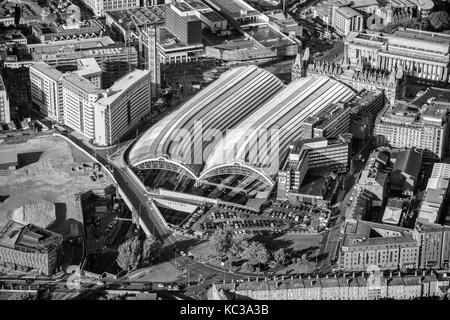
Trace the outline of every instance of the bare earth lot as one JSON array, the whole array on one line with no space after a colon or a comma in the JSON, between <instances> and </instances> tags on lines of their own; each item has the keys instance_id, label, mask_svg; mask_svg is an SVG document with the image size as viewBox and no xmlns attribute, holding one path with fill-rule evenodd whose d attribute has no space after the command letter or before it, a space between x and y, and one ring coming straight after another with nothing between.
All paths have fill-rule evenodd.
<instances>
[{"instance_id":1,"label":"bare earth lot","mask_svg":"<svg viewBox=\"0 0 450 320\"><path fill-rule=\"evenodd\" d=\"M0 175L0 196L9 196L0 206L0 228L4 226L14 210L26 204L38 203L45 200L56 204L56 216L55 231L67 231L66 221L82 222L82 213L75 207L74 194L105 187L113 183L107 175L95 182L91 180L87 171L78 171L72 172L71 168L77 168L83 161L92 164L90 159L61 138L46 136L41 138L31 139L24 143L9 145L0 145L0 151L9 151L16 152L21 155L19 160L23 159L23 166L19 163L20 168L5 175Z\"/></svg>"}]
</instances>

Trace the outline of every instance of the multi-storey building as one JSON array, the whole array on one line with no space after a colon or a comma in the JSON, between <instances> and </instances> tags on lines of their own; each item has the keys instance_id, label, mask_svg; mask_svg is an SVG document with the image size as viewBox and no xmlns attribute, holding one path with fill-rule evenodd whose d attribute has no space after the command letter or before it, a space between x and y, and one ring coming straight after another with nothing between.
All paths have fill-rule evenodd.
<instances>
[{"instance_id":1,"label":"multi-storey building","mask_svg":"<svg viewBox=\"0 0 450 320\"><path fill-rule=\"evenodd\" d=\"M361 171L360 177L357 184L360 188L368 191L372 196L372 202L373 206L383 206L387 197L389 186L389 171L387 166L388 156L384 153L377 151L370 155L365 168Z\"/></svg>"},{"instance_id":2,"label":"multi-storey building","mask_svg":"<svg viewBox=\"0 0 450 320\"><path fill-rule=\"evenodd\" d=\"M36 269L39 274L50 275L55 272L58 265L58 255L62 242L62 236L58 234L39 227L32 224L24 225L18 223L10 220L0 232L0 265L10 268L26 271L32 269Z\"/></svg>"},{"instance_id":3,"label":"multi-storey building","mask_svg":"<svg viewBox=\"0 0 450 320\"><path fill-rule=\"evenodd\" d=\"M433 167L432 173L428 181L427 186L422 198L422 202L418 213L417 222L424 223L432 223L430 224L438 223L442 220L446 201L447 199L447 192L450 180L449 169L450 169L450 165L443 163L435 163Z\"/></svg>"},{"instance_id":4,"label":"multi-storey building","mask_svg":"<svg viewBox=\"0 0 450 320\"><path fill-rule=\"evenodd\" d=\"M314 117L309 117L302 123L303 139L307 139L323 137L326 138L336 138L341 134L349 132L350 122L350 114L352 110L349 105L342 103L338 103L324 110Z\"/></svg>"},{"instance_id":5,"label":"multi-storey building","mask_svg":"<svg viewBox=\"0 0 450 320\"><path fill-rule=\"evenodd\" d=\"M178 37L181 41L187 44L192 44L201 43L201 26L202 22L197 15L197 11L185 2L183 1L181 2L174 2L168 5L166 9L166 18L165 27Z\"/></svg>"},{"instance_id":6,"label":"multi-storey building","mask_svg":"<svg viewBox=\"0 0 450 320\"><path fill-rule=\"evenodd\" d=\"M10 109L8 96L3 79L0 74L0 122L7 123L11 121L10 113Z\"/></svg>"},{"instance_id":7,"label":"multi-storey building","mask_svg":"<svg viewBox=\"0 0 450 320\"><path fill-rule=\"evenodd\" d=\"M418 267L419 253L419 246L409 229L383 224L374 223L360 220L360 221L347 223L345 227L345 233L340 250L339 259L339 267L346 271L361 271L370 268L389 269L393 270L398 268L402 269L411 268L413 269Z\"/></svg>"},{"instance_id":8,"label":"multi-storey building","mask_svg":"<svg viewBox=\"0 0 450 320\"><path fill-rule=\"evenodd\" d=\"M278 180L277 199L282 200L295 201L299 201L309 196L300 193L300 188L305 177L309 169L315 169L326 168L340 172L347 172L351 151L350 144L339 139L327 139L323 137L301 140L292 145L287 159L282 168L278 173Z\"/></svg>"},{"instance_id":9,"label":"multi-storey building","mask_svg":"<svg viewBox=\"0 0 450 320\"><path fill-rule=\"evenodd\" d=\"M102 89L102 82L101 84L102 76L102 71L101 69L94 58L89 58L87 59L79 59L77 62L77 68L78 70L74 72L88 80L98 89Z\"/></svg>"},{"instance_id":10,"label":"multi-storey building","mask_svg":"<svg viewBox=\"0 0 450 320\"><path fill-rule=\"evenodd\" d=\"M6 67L3 69L4 81L8 93L10 104L10 117L13 118L14 116L14 110L11 110L11 105L18 107L21 106L28 105L31 99L31 92L30 76L29 67Z\"/></svg>"},{"instance_id":11,"label":"multi-storey building","mask_svg":"<svg viewBox=\"0 0 450 320\"><path fill-rule=\"evenodd\" d=\"M345 40L344 53L344 65L349 65L356 66L361 64L365 67L369 67L389 71L395 71L401 66L407 75L422 79L442 82L447 83L449 80L450 54L450 35L411 29L400 29L391 34L350 32Z\"/></svg>"},{"instance_id":12,"label":"multi-storey building","mask_svg":"<svg viewBox=\"0 0 450 320\"><path fill-rule=\"evenodd\" d=\"M349 32L354 31L363 31L363 15L350 7L339 7L335 12L335 16L334 27L337 33L342 36L347 36Z\"/></svg>"},{"instance_id":13,"label":"multi-storey building","mask_svg":"<svg viewBox=\"0 0 450 320\"><path fill-rule=\"evenodd\" d=\"M365 91L367 90L361 92L349 103L352 107L354 111L350 117L350 131L355 139L366 140L372 136L375 119L378 114L383 108L385 104L385 97L384 92Z\"/></svg>"},{"instance_id":14,"label":"multi-storey building","mask_svg":"<svg viewBox=\"0 0 450 320\"><path fill-rule=\"evenodd\" d=\"M82 2L90 8L96 16L101 17L99 16L104 16L105 12L110 10L127 9L136 8L140 7L140 0L83 0ZM148 5L156 5L159 0L149 0L156 3L152 4Z\"/></svg>"},{"instance_id":15,"label":"multi-storey building","mask_svg":"<svg viewBox=\"0 0 450 320\"><path fill-rule=\"evenodd\" d=\"M425 158L443 158L446 149L448 140L448 120L450 103L441 101L430 101L419 108L410 103L399 102L391 108L385 109L383 114L376 120L374 131L378 145L387 145L398 148L404 147L409 148L415 147L423 150Z\"/></svg>"},{"instance_id":16,"label":"multi-storey building","mask_svg":"<svg viewBox=\"0 0 450 320\"><path fill-rule=\"evenodd\" d=\"M313 61L307 65L307 74L320 74L330 76L347 84L358 91L364 90L379 93L383 93L391 104L394 104L395 100L403 99L405 94L406 84L405 74L401 68L391 72L385 71L378 69L364 68L363 66L351 67L343 67L340 65L323 61Z\"/></svg>"},{"instance_id":17,"label":"multi-storey building","mask_svg":"<svg viewBox=\"0 0 450 320\"><path fill-rule=\"evenodd\" d=\"M102 70L102 84L103 88L108 88L118 79L137 66L138 58L136 48L117 45L108 37L100 37L78 40L52 41L43 43L27 45L28 51L32 56L34 61L42 61L53 67L63 72L76 70L78 65L78 59L94 58Z\"/></svg>"},{"instance_id":18,"label":"multi-storey building","mask_svg":"<svg viewBox=\"0 0 450 320\"><path fill-rule=\"evenodd\" d=\"M144 117L149 115L150 111L150 71L146 70L134 70L114 83L114 85L102 93L101 98L96 101L94 105L95 129L95 142L100 145L110 145L114 143L125 133L127 129L131 128L144 119Z\"/></svg>"},{"instance_id":19,"label":"multi-storey building","mask_svg":"<svg viewBox=\"0 0 450 320\"><path fill-rule=\"evenodd\" d=\"M414 235L419 245L419 257L418 266L423 269L430 268L449 268L450 256L450 227L432 223L425 223L417 222L414 229Z\"/></svg>"},{"instance_id":20,"label":"multi-storey building","mask_svg":"<svg viewBox=\"0 0 450 320\"><path fill-rule=\"evenodd\" d=\"M39 111L42 113L58 122L62 123L64 115L63 116L62 94L61 85L62 87L61 79L62 73L46 64L45 62L37 62L30 65L31 101L39 107Z\"/></svg>"},{"instance_id":21,"label":"multi-storey building","mask_svg":"<svg viewBox=\"0 0 450 320\"><path fill-rule=\"evenodd\" d=\"M243 299L262 300L364 300L389 299L411 299L433 297L444 297L449 287L448 283L449 279L447 273L428 273L423 270L422 274L403 275L399 273L364 272L360 274L350 273L332 277L328 276L322 277L300 276L282 277L271 279L258 279L254 281L213 284L207 293L208 300L239 300Z\"/></svg>"},{"instance_id":22,"label":"multi-storey building","mask_svg":"<svg viewBox=\"0 0 450 320\"><path fill-rule=\"evenodd\" d=\"M101 92L90 81L77 74L70 73L64 75L62 78L62 93L64 104L64 123L71 128L91 139L95 139L94 103L98 98Z\"/></svg>"}]
</instances>

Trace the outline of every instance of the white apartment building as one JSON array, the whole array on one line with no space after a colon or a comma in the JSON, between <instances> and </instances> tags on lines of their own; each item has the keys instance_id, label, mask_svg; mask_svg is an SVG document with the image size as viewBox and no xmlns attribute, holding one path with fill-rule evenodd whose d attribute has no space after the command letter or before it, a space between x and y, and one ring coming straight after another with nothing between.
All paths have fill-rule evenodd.
<instances>
[{"instance_id":1,"label":"white apartment building","mask_svg":"<svg viewBox=\"0 0 450 320\"><path fill-rule=\"evenodd\" d=\"M337 33L342 36L346 36L352 31L358 31L358 32L363 30L363 15L350 7L339 7L335 12L335 16L334 27Z\"/></svg>"},{"instance_id":2,"label":"white apartment building","mask_svg":"<svg viewBox=\"0 0 450 320\"><path fill-rule=\"evenodd\" d=\"M374 134L377 138L378 145L388 145L398 148L404 147L409 148L415 147L423 150L425 157L443 158L446 149L448 138L448 103L433 102L429 104L424 105L420 110L404 103L399 103L392 108L388 110L377 120L374 130Z\"/></svg>"},{"instance_id":3,"label":"white apartment building","mask_svg":"<svg viewBox=\"0 0 450 320\"><path fill-rule=\"evenodd\" d=\"M102 87L102 80L101 82L102 75L102 71L95 58L86 58L84 59L78 59L77 62L77 66L78 70L73 73L75 73L83 77L91 82L97 89L101 89Z\"/></svg>"},{"instance_id":4,"label":"white apartment building","mask_svg":"<svg viewBox=\"0 0 450 320\"><path fill-rule=\"evenodd\" d=\"M5 86L2 78L0 74L0 124L1 122L5 123L9 123L11 121L10 118L10 109L8 96L5 87Z\"/></svg>"},{"instance_id":5,"label":"white apartment building","mask_svg":"<svg viewBox=\"0 0 450 320\"><path fill-rule=\"evenodd\" d=\"M150 70L134 70L117 81L107 90L102 92L102 96L95 104L95 142L100 145L109 145L115 143L127 130L135 125L150 113Z\"/></svg>"},{"instance_id":6,"label":"white apartment building","mask_svg":"<svg viewBox=\"0 0 450 320\"><path fill-rule=\"evenodd\" d=\"M99 17L104 15L105 11L124 9L129 9L136 8L140 7L140 0L83 0L82 2L88 6L92 10L95 15ZM157 5L157 0L151 0L154 2L147 5Z\"/></svg>"},{"instance_id":7,"label":"white apartment building","mask_svg":"<svg viewBox=\"0 0 450 320\"><path fill-rule=\"evenodd\" d=\"M76 131L92 139L95 139L94 108L94 104L101 92L90 81L75 73L67 73L62 78L62 88L64 104L64 123Z\"/></svg>"},{"instance_id":8,"label":"white apartment building","mask_svg":"<svg viewBox=\"0 0 450 320\"><path fill-rule=\"evenodd\" d=\"M39 108L40 112L60 123L63 123L63 112L61 82L62 73L43 62L37 62L30 65L31 99Z\"/></svg>"}]
</instances>

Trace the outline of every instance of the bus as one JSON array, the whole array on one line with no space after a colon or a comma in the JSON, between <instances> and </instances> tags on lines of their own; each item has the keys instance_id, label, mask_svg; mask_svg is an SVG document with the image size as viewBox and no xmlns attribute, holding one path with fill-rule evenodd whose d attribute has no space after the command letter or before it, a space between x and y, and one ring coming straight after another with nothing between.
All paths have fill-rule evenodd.
<instances>
[{"instance_id":1,"label":"bus","mask_svg":"<svg viewBox=\"0 0 450 320\"><path fill-rule=\"evenodd\" d=\"M67 133L67 129L66 129L63 127L59 125L55 124L54 123L53 128L62 133Z\"/></svg>"}]
</instances>

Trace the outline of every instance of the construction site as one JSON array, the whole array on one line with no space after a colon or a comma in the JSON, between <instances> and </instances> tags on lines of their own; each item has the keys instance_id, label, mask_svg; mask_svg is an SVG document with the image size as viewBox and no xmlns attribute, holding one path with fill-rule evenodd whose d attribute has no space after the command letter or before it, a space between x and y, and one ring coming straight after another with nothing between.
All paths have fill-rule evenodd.
<instances>
[{"instance_id":1,"label":"construction site","mask_svg":"<svg viewBox=\"0 0 450 320\"><path fill-rule=\"evenodd\" d=\"M104 189L113 183L109 176L96 172L92 165L92 161L81 152L62 139L54 136L42 136L19 144L6 144L0 145L0 153L16 155L18 162L15 170L1 170L0 179L0 194L2 202L0 204L0 227L4 226L9 219L21 218L23 222L35 224L45 228L50 226L55 231L65 236L71 233L81 232L83 230L73 226L83 223L81 208L77 203L75 195L91 190ZM42 203L55 205L53 210L45 210L46 214L36 214Z\"/></svg>"}]
</instances>

